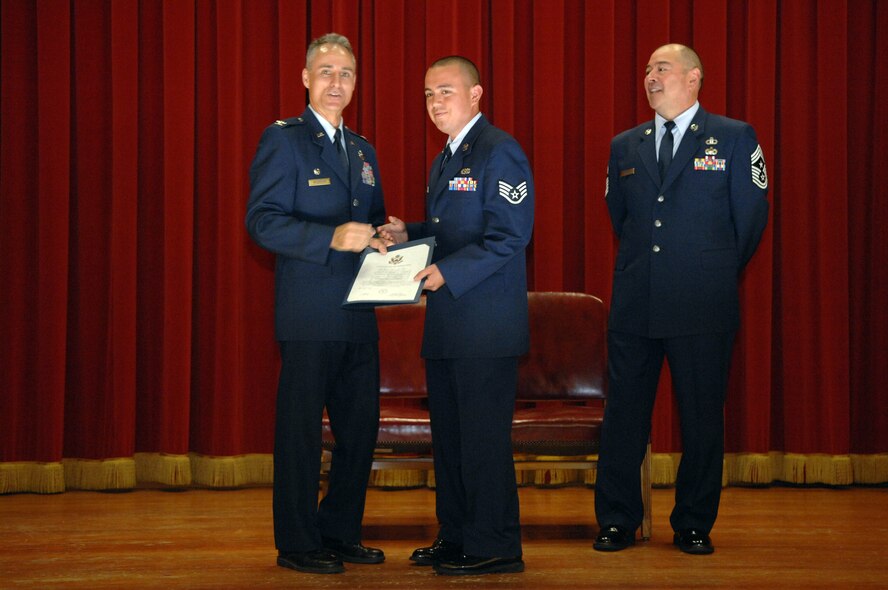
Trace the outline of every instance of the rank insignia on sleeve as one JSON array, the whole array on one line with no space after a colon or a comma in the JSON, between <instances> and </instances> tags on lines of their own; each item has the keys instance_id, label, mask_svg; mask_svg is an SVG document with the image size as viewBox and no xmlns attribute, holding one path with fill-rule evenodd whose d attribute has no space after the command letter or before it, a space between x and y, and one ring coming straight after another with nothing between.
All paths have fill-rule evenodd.
<instances>
[{"instance_id":1,"label":"rank insignia on sleeve","mask_svg":"<svg viewBox=\"0 0 888 590\"><path fill-rule=\"evenodd\" d=\"M717 159L711 155L704 158L694 158L694 170L713 171L726 171L726 159Z\"/></svg>"},{"instance_id":2,"label":"rank insignia on sleeve","mask_svg":"<svg viewBox=\"0 0 888 590\"><path fill-rule=\"evenodd\" d=\"M448 190L455 191L464 191L473 192L477 191L477 187L478 181L470 177L456 177L448 182Z\"/></svg>"},{"instance_id":3,"label":"rank insignia on sleeve","mask_svg":"<svg viewBox=\"0 0 888 590\"><path fill-rule=\"evenodd\" d=\"M528 194L526 181L522 181L519 185L513 186L501 180L498 182L499 194L511 204L516 205L522 202L527 195Z\"/></svg>"},{"instance_id":4,"label":"rank insignia on sleeve","mask_svg":"<svg viewBox=\"0 0 888 590\"><path fill-rule=\"evenodd\" d=\"M768 181L765 160L760 145L757 145L756 149L751 156L751 164L752 182L761 189L766 190L768 187Z\"/></svg>"},{"instance_id":5,"label":"rank insignia on sleeve","mask_svg":"<svg viewBox=\"0 0 888 590\"><path fill-rule=\"evenodd\" d=\"M362 182L367 185L374 186L376 185L374 173L372 166L368 162L364 161L361 173Z\"/></svg>"}]
</instances>

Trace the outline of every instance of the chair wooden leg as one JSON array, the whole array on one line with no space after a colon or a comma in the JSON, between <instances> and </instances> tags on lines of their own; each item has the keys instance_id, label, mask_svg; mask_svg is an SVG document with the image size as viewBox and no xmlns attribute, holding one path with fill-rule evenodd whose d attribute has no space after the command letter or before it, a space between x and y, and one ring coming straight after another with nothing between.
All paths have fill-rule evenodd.
<instances>
[{"instance_id":1,"label":"chair wooden leg","mask_svg":"<svg viewBox=\"0 0 888 590\"><path fill-rule=\"evenodd\" d=\"M641 536L642 540L650 540L652 533L652 467L651 446L650 442L648 442L645 456L641 468L641 489L644 510L641 531Z\"/></svg>"}]
</instances>

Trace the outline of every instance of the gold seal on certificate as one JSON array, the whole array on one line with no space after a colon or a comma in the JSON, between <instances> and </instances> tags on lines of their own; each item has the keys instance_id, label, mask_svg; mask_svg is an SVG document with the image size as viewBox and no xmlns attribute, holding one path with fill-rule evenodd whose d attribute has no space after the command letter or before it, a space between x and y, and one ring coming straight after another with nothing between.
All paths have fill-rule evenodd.
<instances>
[{"instance_id":1,"label":"gold seal on certificate","mask_svg":"<svg viewBox=\"0 0 888 590\"><path fill-rule=\"evenodd\" d=\"M418 302L424 281L414 281L415 275L430 264L434 248L434 238L430 237L389 247L386 255L370 248L362 253L358 271L343 302L343 306L372 306L414 303Z\"/></svg>"}]
</instances>

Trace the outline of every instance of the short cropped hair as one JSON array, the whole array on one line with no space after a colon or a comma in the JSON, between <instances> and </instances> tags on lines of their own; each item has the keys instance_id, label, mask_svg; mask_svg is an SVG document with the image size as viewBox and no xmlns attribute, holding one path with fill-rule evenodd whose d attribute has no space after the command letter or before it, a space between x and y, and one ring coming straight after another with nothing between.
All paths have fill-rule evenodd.
<instances>
[{"instance_id":1,"label":"short cropped hair","mask_svg":"<svg viewBox=\"0 0 888 590\"><path fill-rule=\"evenodd\" d=\"M333 44L338 45L345 49L355 62L356 61L352 47L348 39L344 36L335 32L331 32L315 39L309 44L306 55L306 68L308 68L320 47L326 44Z\"/></svg>"},{"instance_id":2,"label":"short cropped hair","mask_svg":"<svg viewBox=\"0 0 888 590\"><path fill-rule=\"evenodd\" d=\"M698 54L690 47L679 44L674 44L679 56L684 66L686 71L696 68L699 69L700 73L699 88L702 88L704 73L702 62Z\"/></svg>"},{"instance_id":3,"label":"short cropped hair","mask_svg":"<svg viewBox=\"0 0 888 590\"><path fill-rule=\"evenodd\" d=\"M479 71L472 61L462 56L454 55L441 58L432 63L429 69L436 67L454 65L458 65L466 75L471 86L480 85L481 83Z\"/></svg>"}]
</instances>

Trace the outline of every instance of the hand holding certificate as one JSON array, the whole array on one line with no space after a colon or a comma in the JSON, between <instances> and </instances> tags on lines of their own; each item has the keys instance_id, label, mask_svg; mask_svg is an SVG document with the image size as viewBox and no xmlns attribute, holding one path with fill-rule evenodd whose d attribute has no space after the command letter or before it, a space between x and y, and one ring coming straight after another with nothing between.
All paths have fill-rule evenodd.
<instances>
[{"instance_id":1,"label":"hand holding certificate","mask_svg":"<svg viewBox=\"0 0 888 590\"><path fill-rule=\"evenodd\" d=\"M385 254L372 250L367 250L362 254L358 272L343 303L344 306L367 306L401 304L418 302L424 281L414 281L414 276L430 264L434 247L434 238L426 238L389 247Z\"/></svg>"}]
</instances>

